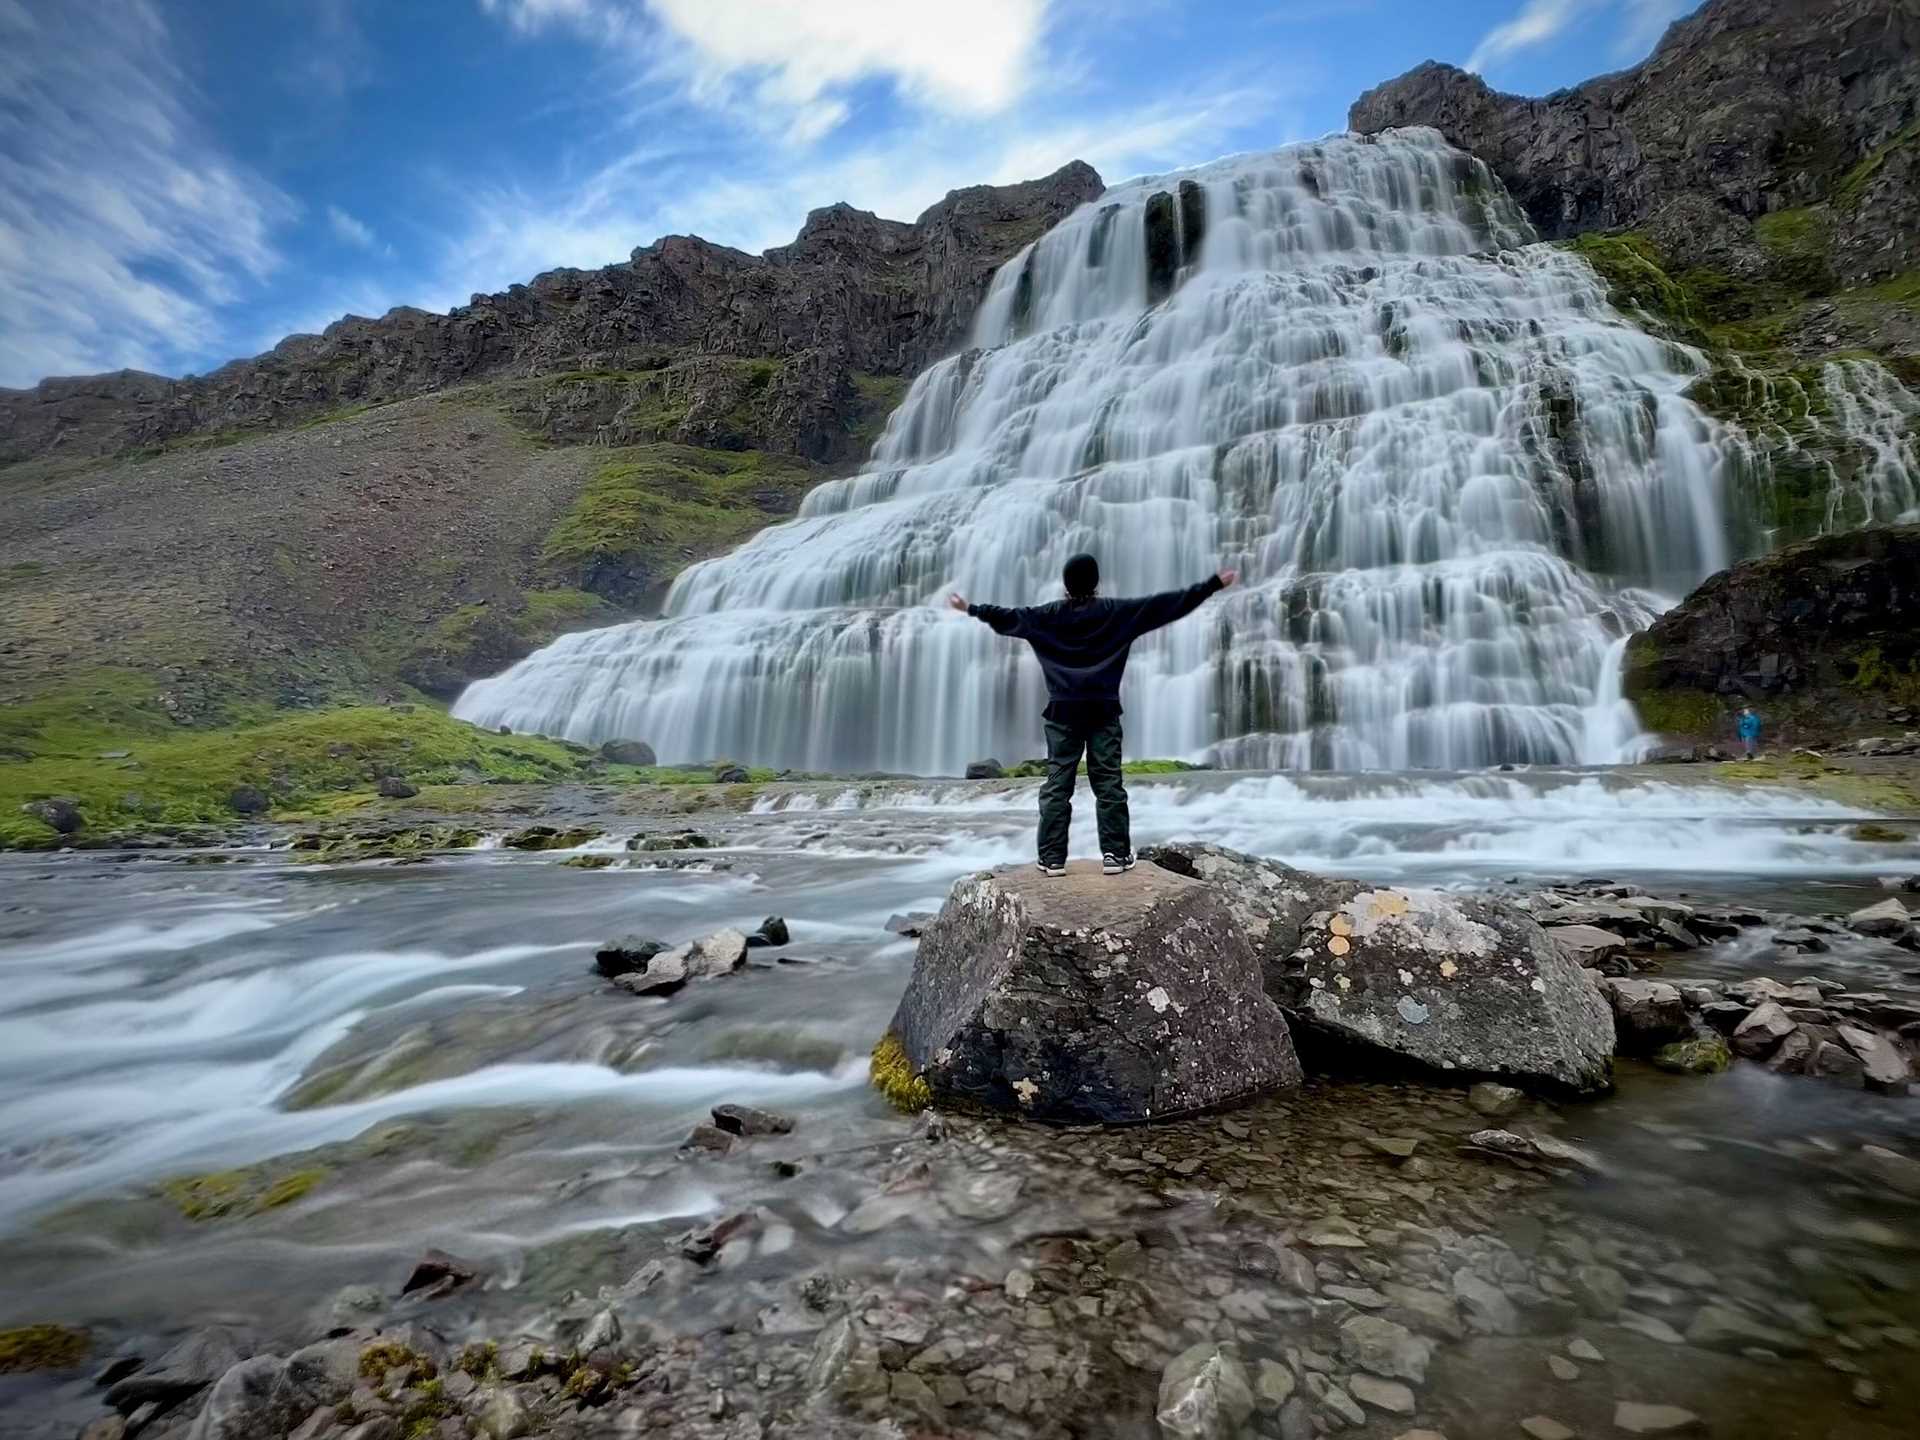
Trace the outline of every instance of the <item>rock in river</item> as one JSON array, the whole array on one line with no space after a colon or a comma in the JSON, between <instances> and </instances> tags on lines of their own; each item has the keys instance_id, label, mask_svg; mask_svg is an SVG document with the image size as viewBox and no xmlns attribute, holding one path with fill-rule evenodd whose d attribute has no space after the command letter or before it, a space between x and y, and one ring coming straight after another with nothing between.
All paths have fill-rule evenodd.
<instances>
[{"instance_id":1,"label":"rock in river","mask_svg":"<svg viewBox=\"0 0 1920 1440\"><path fill-rule=\"evenodd\" d=\"M1317 1036L1344 1047L1467 1077L1484 1076L1578 1092L1600 1091L1609 1085L1615 1033L1611 1012L1582 969L1557 948L1534 919L1509 904L1436 892L1382 888L1310 875L1272 861L1202 843L1176 842L1142 852L1153 863L1203 880L1218 891L1259 955L1269 995Z\"/></svg>"},{"instance_id":2,"label":"rock in river","mask_svg":"<svg viewBox=\"0 0 1920 1440\"><path fill-rule=\"evenodd\" d=\"M1148 864L1115 878L1084 862L1056 879L1019 866L962 878L921 939L911 979L888 1032L936 1101L963 1100L1055 1121L1128 1122L1172 1117L1225 1104L1300 1081L1301 1075L1283 1015L1263 992L1259 966L1245 936L1212 887Z\"/></svg>"},{"instance_id":3,"label":"rock in river","mask_svg":"<svg viewBox=\"0 0 1920 1440\"><path fill-rule=\"evenodd\" d=\"M1559 951L1530 917L1496 902L1437 892L1326 882L1325 907L1307 917L1276 996L1290 1013L1340 1043L1367 1047L1435 1069L1579 1092L1601 1091L1609 1086L1615 1029L1610 1009L1581 968Z\"/></svg>"}]
</instances>

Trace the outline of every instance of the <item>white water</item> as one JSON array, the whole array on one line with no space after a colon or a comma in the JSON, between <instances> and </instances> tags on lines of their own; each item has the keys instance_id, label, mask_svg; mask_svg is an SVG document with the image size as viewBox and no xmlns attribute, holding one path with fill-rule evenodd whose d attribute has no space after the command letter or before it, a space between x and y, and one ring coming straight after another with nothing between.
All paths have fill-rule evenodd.
<instances>
[{"instance_id":1,"label":"white water","mask_svg":"<svg viewBox=\"0 0 1920 1440\"><path fill-rule=\"evenodd\" d=\"M1912 431L1914 417L1920 414L1920 400L1883 366L1868 360L1835 361L1823 366L1821 380L1830 418L1824 422L1811 415L1823 432L1849 441L1859 452L1859 462L1850 476L1830 466L1831 480L1823 529L1839 531L1874 524L1909 523L1920 518L1920 460Z\"/></svg>"},{"instance_id":2,"label":"white water","mask_svg":"<svg viewBox=\"0 0 1920 1440\"><path fill-rule=\"evenodd\" d=\"M1132 753L1210 758L1236 766L1359 770L1622 759L1636 727L1604 683L1614 642L1731 557L1721 513L1729 434L1682 396L1700 360L1625 323L1583 259L1541 244L1486 169L1424 129L1364 140L1342 137L1122 185L1077 212L1003 268L981 310L974 348L921 374L861 474L816 489L796 519L680 576L663 619L571 635L466 692L456 715L584 740L643 736L670 762L726 757L817 770L954 773L969 759L1035 752L1041 681L1024 650L939 607L949 589L1005 604L1049 599L1070 553L1095 549L1111 592L1158 591L1234 564L1248 583L1136 647L1125 696ZM1204 194L1205 230L1169 299L1148 304L1148 204L1160 193Z\"/></svg>"}]
</instances>

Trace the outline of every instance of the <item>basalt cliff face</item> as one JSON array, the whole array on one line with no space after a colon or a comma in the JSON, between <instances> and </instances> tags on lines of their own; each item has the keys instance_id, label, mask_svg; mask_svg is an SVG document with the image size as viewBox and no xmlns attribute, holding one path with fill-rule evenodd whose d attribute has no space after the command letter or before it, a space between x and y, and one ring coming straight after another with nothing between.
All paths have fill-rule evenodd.
<instances>
[{"instance_id":1,"label":"basalt cliff face","mask_svg":"<svg viewBox=\"0 0 1920 1440\"><path fill-rule=\"evenodd\" d=\"M1865 281L1910 268L1920 255L1920 8L1906 0L1714 0L1672 27L1648 61L1538 100L1494 92L1477 75L1431 62L1364 94L1351 109L1350 126L1363 134L1410 124L1431 125L1490 164L1546 238L1564 238L1587 230L1651 225L1695 229L1716 209L1740 222L1815 204L1829 207L1832 268L1842 281Z\"/></svg>"},{"instance_id":2,"label":"basalt cliff face","mask_svg":"<svg viewBox=\"0 0 1920 1440\"><path fill-rule=\"evenodd\" d=\"M729 449L766 448L824 462L843 458L855 448L862 378L908 376L964 341L968 323L998 265L1103 188L1096 172L1077 161L1039 181L955 190L909 225L839 205L813 211L794 242L756 257L690 236L670 236L634 252L629 261L592 271L556 270L443 315L402 307L377 320L348 316L318 335L292 336L264 355L179 381L136 372L48 380L26 391L0 391L0 465L40 456L93 457L164 445L185 436L269 428L484 379L565 375L589 388L528 400L527 413L550 439L628 443L672 441ZM665 408L672 422L648 425Z\"/></svg>"}]
</instances>

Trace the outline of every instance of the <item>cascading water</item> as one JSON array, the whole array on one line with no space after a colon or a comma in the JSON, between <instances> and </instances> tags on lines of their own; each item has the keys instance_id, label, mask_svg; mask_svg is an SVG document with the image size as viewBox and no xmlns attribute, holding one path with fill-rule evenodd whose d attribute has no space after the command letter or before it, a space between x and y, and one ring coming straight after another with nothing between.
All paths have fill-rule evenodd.
<instances>
[{"instance_id":1,"label":"cascading water","mask_svg":"<svg viewBox=\"0 0 1920 1440\"><path fill-rule=\"evenodd\" d=\"M1125 694L1130 751L1250 766L1356 769L1615 759L1632 715L1604 692L1623 635L1731 558L1720 509L1730 434L1683 397L1700 359L1625 322L1584 260L1535 239L1488 169L1427 129L1341 137L1120 185L1075 213L1001 269L976 321L975 347L922 373L860 474L818 487L797 518L681 575L661 619L567 636L461 697L456 715L584 740L644 737L669 761L722 757L812 770L952 773L971 758L1036 751L1041 680L1021 649L939 606L949 589L1004 604L1049 599L1068 555L1094 549L1111 591L1158 591L1235 564L1248 583L1136 647Z\"/></svg>"}]
</instances>

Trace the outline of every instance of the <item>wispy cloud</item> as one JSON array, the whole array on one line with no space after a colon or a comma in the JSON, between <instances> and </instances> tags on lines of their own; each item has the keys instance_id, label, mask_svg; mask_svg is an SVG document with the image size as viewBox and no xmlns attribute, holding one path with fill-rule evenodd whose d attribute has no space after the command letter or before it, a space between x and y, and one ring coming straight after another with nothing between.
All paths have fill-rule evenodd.
<instances>
[{"instance_id":1,"label":"wispy cloud","mask_svg":"<svg viewBox=\"0 0 1920 1440\"><path fill-rule=\"evenodd\" d=\"M15 0L0 0L0 384L26 385L42 377L127 367L162 369L219 347L221 309L267 277L281 263L273 232L296 211L289 199L211 144L194 121L188 84L173 55L165 22L150 0L75 0L30 9Z\"/></svg>"},{"instance_id":2,"label":"wispy cloud","mask_svg":"<svg viewBox=\"0 0 1920 1440\"><path fill-rule=\"evenodd\" d=\"M1487 31L1465 63L1468 70L1482 72L1526 50L1547 44L1559 36L1593 0L1529 0L1513 18Z\"/></svg>"},{"instance_id":3,"label":"wispy cloud","mask_svg":"<svg viewBox=\"0 0 1920 1440\"><path fill-rule=\"evenodd\" d=\"M338 206L329 204L326 208L326 217L330 228L335 236L344 243L362 249L373 250L376 245L376 237L369 226Z\"/></svg>"},{"instance_id":4,"label":"wispy cloud","mask_svg":"<svg viewBox=\"0 0 1920 1440\"><path fill-rule=\"evenodd\" d=\"M766 0L478 0L482 9L531 34L562 25L605 44L622 46L696 105L742 118L755 116L796 145L809 145L834 131L853 114L852 92L863 82L884 81L912 105L944 113L977 116L1000 113L1022 96L1037 73L1049 0L972 0L961 6L942 0L808 0L804 3L770 3Z\"/></svg>"}]
</instances>

